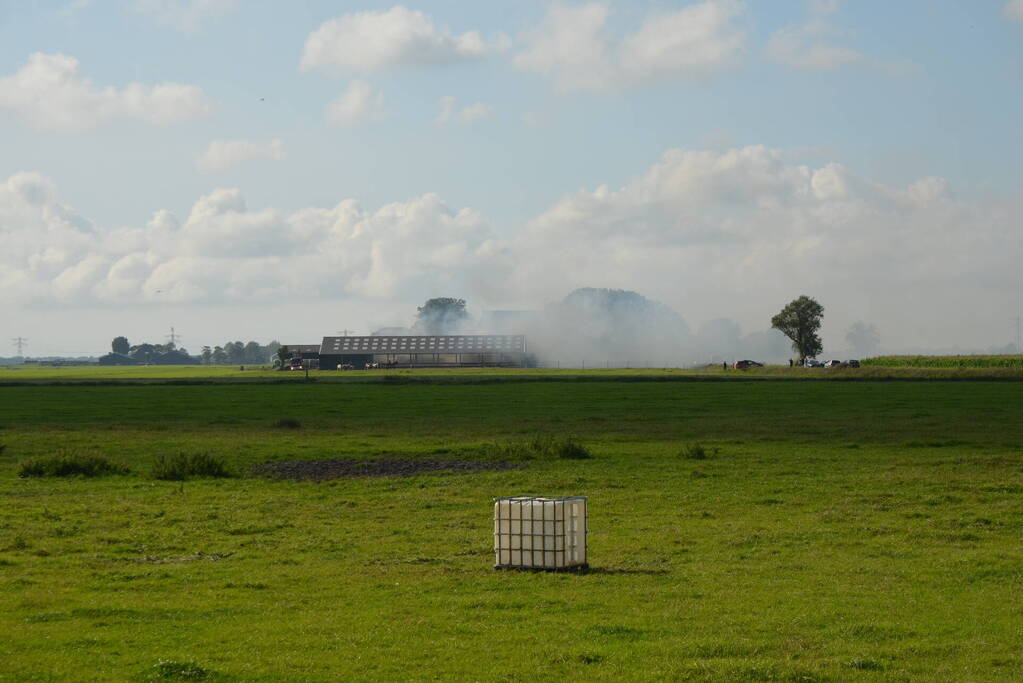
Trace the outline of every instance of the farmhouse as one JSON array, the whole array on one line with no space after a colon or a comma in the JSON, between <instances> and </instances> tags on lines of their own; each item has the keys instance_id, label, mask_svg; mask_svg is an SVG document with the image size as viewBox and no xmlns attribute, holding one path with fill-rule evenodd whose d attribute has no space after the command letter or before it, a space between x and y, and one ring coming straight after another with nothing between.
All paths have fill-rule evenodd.
<instances>
[{"instance_id":1,"label":"farmhouse","mask_svg":"<svg viewBox=\"0 0 1023 683\"><path fill-rule=\"evenodd\" d=\"M399 336L382 335L378 336L356 336L324 337L319 350L320 369L333 369L347 365L359 368L375 363L382 367L520 367L524 365L526 348L524 335L413 335Z\"/></svg>"}]
</instances>

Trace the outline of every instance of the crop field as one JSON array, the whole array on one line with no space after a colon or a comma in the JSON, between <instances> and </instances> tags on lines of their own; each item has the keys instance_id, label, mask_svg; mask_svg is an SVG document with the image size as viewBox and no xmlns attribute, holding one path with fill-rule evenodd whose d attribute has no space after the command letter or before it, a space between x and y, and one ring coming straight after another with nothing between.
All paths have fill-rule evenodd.
<instances>
[{"instance_id":1,"label":"crop field","mask_svg":"<svg viewBox=\"0 0 1023 683\"><path fill-rule=\"evenodd\" d=\"M875 367L930 368L1023 368L1023 354L1008 354L1004 355L977 355L931 356L922 355L914 356L881 356L863 360L864 365Z\"/></svg>"},{"instance_id":2,"label":"crop field","mask_svg":"<svg viewBox=\"0 0 1023 683\"><path fill-rule=\"evenodd\" d=\"M529 382L511 372L418 373L403 382L353 374L333 381L238 381L238 369L206 383L151 383L133 367L136 383L64 382L61 377L0 372L0 680L206 680L210 681L451 680L1005 681L1023 678L1023 388L1019 381L943 381L782 381L810 373L722 373L695 381L688 375L539 373ZM589 570L573 574L493 570L492 497L524 493L589 496Z\"/></svg>"}]
</instances>

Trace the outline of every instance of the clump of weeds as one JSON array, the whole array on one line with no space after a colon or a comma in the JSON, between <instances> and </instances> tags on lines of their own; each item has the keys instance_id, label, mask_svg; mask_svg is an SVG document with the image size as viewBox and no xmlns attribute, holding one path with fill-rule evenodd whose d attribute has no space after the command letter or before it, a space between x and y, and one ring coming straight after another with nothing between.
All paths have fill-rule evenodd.
<instances>
[{"instance_id":1,"label":"clump of weeds","mask_svg":"<svg viewBox=\"0 0 1023 683\"><path fill-rule=\"evenodd\" d=\"M537 435L527 439L485 444L477 452L486 459L507 460L560 459L589 459L593 457L591 451L572 437L560 437L541 435Z\"/></svg>"},{"instance_id":2,"label":"clump of weeds","mask_svg":"<svg viewBox=\"0 0 1023 683\"><path fill-rule=\"evenodd\" d=\"M153 466L152 475L154 479L173 481L180 481L193 477L204 477L221 478L233 476L226 466L222 459L207 453L197 453L195 454L179 454L171 456L162 455L158 457Z\"/></svg>"},{"instance_id":3,"label":"clump of weeds","mask_svg":"<svg viewBox=\"0 0 1023 683\"><path fill-rule=\"evenodd\" d=\"M23 478L34 477L69 477L73 476L92 477L121 474L126 474L130 471L128 467L111 461L101 456L76 453L62 453L54 456L36 458L25 462L21 464L18 475Z\"/></svg>"},{"instance_id":4,"label":"clump of weeds","mask_svg":"<svg viewBox=\"0 0 1023 683\"><path fill-rule=\"evenodd\" d=\"M680 458L695 460L703 460L719 455L719 450L717 447L707 448L698 443L691 443L683 446L679 453Z\"/></svg>"}]
</instances>

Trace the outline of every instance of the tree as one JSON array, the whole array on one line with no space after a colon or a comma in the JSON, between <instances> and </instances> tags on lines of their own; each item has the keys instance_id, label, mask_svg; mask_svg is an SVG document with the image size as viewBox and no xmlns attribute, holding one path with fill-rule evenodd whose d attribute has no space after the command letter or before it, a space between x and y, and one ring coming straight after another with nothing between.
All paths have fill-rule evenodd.
<instances>
[{"instance_id":1,"label":"tree","mask_svg":"<svg viewBox=\"0 0 1023 683\"><path fill-rule=\"evenodd\" d=\"M243 353L246 363L261 363L265 362L265 357L263 349L256 341L250 341L244 345Z\"/></svg>"},{"instance_id":2,"label":"tree","mask_svg":"<svg viewBox=\"0 0 1023 683\"><path fill-rule=\"evenodd\" d=\"M414 327L423 333L432 335L443 334L459 329L470 316L465 309L466 303L465 299L443 298L431 298L422 306L417 308L417 320Z\"/></svg>"},{"instance_id":3,"label":"tree","mask_svg":"<svg viewBox=\"0 0 1023 683\"><path fill-rule=\"evenodd\" d=\"M876 354L880 343L880 337L874 325L867 325L861 321L857 321L849 329L845 336L846 340L856 355L862 358L872 356Z\"/></svg>"},{"instance_id":4,"label":"tree","mask_svg":"<svg viewBox=\"0 0 1023 683\"><path fill-rule=\"evenodd\" d=\"M792 341L792 350L799 354L800 365L805 359L814 357L822 351L822 342L816 331L820 330L824 308L815 300L804 295L786 305L779 314L775 315L771 320L772 327L779 330Z\"/></svg>"},{"instance_id":5,"label":"tree","mask_svg":"<svg viewBox=\"0 0 1023 683\"><path fill-rule=\"evenodd\" d=\"M286 345L282 345L277 348L275 353L278 360L280 364L280 368L284 369L285 365L288 361L290 359L291 353L289 349Z\"/></svg>"},{"instance_id":6,"label":"tree","mask_svg":"<svg viewBox=\"0 0 1023 683\"><path fill-rule=\"evenodd\" d=\"M112 352L118 354L127 355L130 351L130 345L128 339L123 336L118 336L113 339L111 344Z\"/></svg>"},{"instance_id":7,"label":"tree","mask_svg":"<svg viewBox=\"0 0 1023 683\"><path fill-rule=\"evenodd\" d=\"M212 352L211 347L207 346L203 346L201 352L200 357L204 365L210 365L212 357Z\"/></svg>"},{"instance_id":8,"label":"tree","mask_svg":"<svg viewBox=\"0 0 1023 683\"><path fill-rule=\"evenodd\" d=\"M164 352L163 346L146 343L131 346L129 355L134 359L143 363L152 363L157 356Z\"/></svg>"},{"instance_id":9,"label":"tree","mask_svg":"<svg viewBox=\"0 0 1023 683\"><path fill-rule=\"evenodd\" d=\"M213 364L220 365L225 363L227 357L225 352L223 348L219 346L215 346L212 352L211 359Z\"/></svg>"},{"instance_id":10,"label":"tree","mask_svg":"<svg viewBox=\"0 0 1023 683\"><path fill-rule=\"evenodd\" d=\"M244 345L241 341L236 341L234 342L229 342L224 345L223 350L226 355L226 361L230 364L239 364L245 362Z\"/></svg>"}]
</instances>

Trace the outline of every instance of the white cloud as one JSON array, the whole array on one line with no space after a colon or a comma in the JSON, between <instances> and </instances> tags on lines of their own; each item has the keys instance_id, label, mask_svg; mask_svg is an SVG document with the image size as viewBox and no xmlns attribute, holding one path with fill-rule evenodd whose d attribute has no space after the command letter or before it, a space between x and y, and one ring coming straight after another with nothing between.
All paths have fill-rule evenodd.
<instances>
[{"instance_id":1,"label":"white cloud","mask_svg":"<svg viewBox=\"0 0 1023 683\"><path fill-rule=\"evenodd\" d=\"M133 118L156 124L167 124L205 116L213 108L199 87L169 82L153 85L131 83L120 89L111 86L99 87L79 73L78 59L61 54L34 53L15 74L0 79L0 109L13 112L35 127L46 130L77 131L89 129L119 118Z\"/></svg>"},{"instance_id":2,"label":"white cloud","mask_svg":"<svg viewBox=\"0 0 1023 683\"><path fill-rule=\"evenodd\" d=\"M354 125L378 118L384 114L383 95L380 91L375 91L367 82L360 80L353 80L346 91L340 95L328 105L326 117L328 122L339 125Z\"/></svg>"},{"instance_id":3,"label":"white cloud","mask_svg":"<svg viewBox=\"0 0 1023 683\"><path fill-rule=\"evenodd\" d=\"M284 145L280 139L275 139L265 142L245 140L223 140L211 141L208 147L197 159L197 167L204 172L213 172L220 171L243 162L262 159L278 161L285 159Z\"/></svg>"},{"instance_id":4,"label":"white cloud","mask_svg":"<svg viewBox=\"0 0 1023 683\"><path fill-rule=\"evenodd\" d=\"M773 34L768 44L767 53L771 58L794 68L812 70L823 70L864 63L866 60L862 54L852 49L833 44L831 40L844 36L841 31L825 20L816 19L806 23L781 29Z\"/></svg>"},{"instance_id":5,"label":"white cloud","mask_svg":"<svg viewBox=\"0 0 1023 683\"><path fill-rule=\"evenodd\" d=\"M136 12L152 16L160 23L183 31L192 32L198 30L203 23L223 16L235 10L238 5L238 0L133 0L130 5L131 9Z\"/></svg>"},{"instance_id":6,"label":"white cloud","mask_svg":"<svg viewBox=\"0 0 1023 683\"><path fill-rule=\"evenodd\" d=\"M1005 16L1011 20L1023 22L1023 0L1009 0L1004 7Z\"/></svg>"},{"instance_id":7,"label":"white cloud","mask_svg":"<svg viewBox=\"0 0 1023 683\"><path fill-rule=\"evenodd\" d=\"M432 193L367 212L351 199L329 209L307 208L289 214L272 208L250 210L237 189L218 189L198 199L183 223L166 211L158 211L147 225L137 228L99 229L58 201L53 183L37 173L18 173L0 184L0 299L9 304L104 306L158 301L172 303L257 302L292 295L317 298L416 296L426 287L467 288L470 275L483 263L491 232L481 215L469 209L453 210Z\"/></svg>"},{"instance_id":8,"label":"white cloud","mask_svg":"<svg viewBox=\"0 0 1023 683\"><path fill-rule=\"evenodd\" d=\"M452 96L444 96L439 101L440 112L435 120L438 125L444 125L452 121L464 124L470 124L493 115L493 110L489 105L479 102L461 108L457 108L457 99Z\"/></svg>"},{"instance_id":9,"label":"white cloud","mask_svg":"<svg viewBox=\"0 0 1023 683\"><path fill-rule=\"evenodd\" d=\"M765 329L770 315L798 294L813 294L828 308L827 324L842 332L857 319L870 319L892 343L901 338L951 346L1005 318L1023 284L1018 262L1023 200L971 204L956 199L947 180L926 177L902 187L875 183L834 162L811 166L791 163L785 151L756 146L718 151L670 150L656 163L620 188L598 187L574 192L500 240L479 211L452 208L432 193L369 211L350 198L328 208L310 207L291 212L248 206L238 189L218 189L198 199L183 222L161 210L144 226L113 229L97 226L62 203L52 182L37 173L19 173L0 183L0 299L8 305L109 306L158 301L211 304L279 301L283 298L422 301L425 293L456 293L486 306L539 305L583 285L631 288L669 304L692 321L729 317L752 329Z\"/></svg>"},{"instance_id":10,"label":"white cloud","mask_svg":"<svg viewBox=\"0 0 1023 683\"><path fill-rule=\"evenodd\" d=\"M324 23L307 37L300 69L328 68L367 71L397 66L414 66L444 64L479 59L487 52L488 46L476 30L454 35L444 28L436 26L429 15L400 6L384 11L366 11L343 15Z\"/></svg>"},{"instance_id":11,"label":"white cloud","mask_svg":"<svg viewBox=\"0 0 1023 683\"><path fill-rule=\"evenodd\" d=\"M576 6L554 5L549 8L542 24L527 35L525 49L515 56L514 63L520 69L536 72L552 78L562 90L607 90L658 79L689 79L705 77L734 63L744 48L745 32L737 23L745 8L736 0L706 0L674 12L658 13L648 16L638 30L614 41L606 31L609 8L604 2Z\"/></svg>"}]
</instances>

